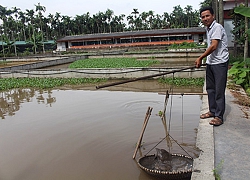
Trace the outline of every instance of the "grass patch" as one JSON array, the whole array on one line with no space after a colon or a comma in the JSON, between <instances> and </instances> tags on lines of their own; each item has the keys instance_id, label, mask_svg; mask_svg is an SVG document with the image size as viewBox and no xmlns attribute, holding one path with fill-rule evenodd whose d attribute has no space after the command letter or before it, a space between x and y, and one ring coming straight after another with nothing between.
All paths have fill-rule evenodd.
<instances>
[{"instance_id":1,"label":"grass patch","mask_svg":"<svg viewBox=\"0 0 250 180\"><path fill-rule=\"evenodd\" d=\"M136 58L98 58L94 59L90 59L80 60L74 62L70 64L69 68L120 68L137 67L148 67L154 64L160 63L158 62L160 61L152 60L136 60Z\"/></svg>"},{"instance_id":2,"label":"grass patch","mask_svg":"<svg viewBox=\"0 0 250 180\"><path fill-rule=\"evenodd\" d=\"M204 85L204 82L205 78L160 78L159 81L161 83L165 83L170 85L179 86L193 86L200 87Z\"/></svg>"},{"instance_id":3,"label":"grass patch","mask_svg":"<svg viewBox=\"0 0 250 180\"><path fill-rule=\"evenodd\" d=\"M221 180L221 178L219 173L221 170L224 162L222 159L219 164L214 168L216 169L213 169L213 173L215 178L215 180Z\"/></svg>"},{"instance_id":4,"label":"grass patch","mask_svg":"<svg viewBox=\"0 0 250 180\"><path fill-rule=\"evenodd\" d=\"M2 78L4 79L0 79L0 90L7 90L15 88L32 88L47 89L61 86L66 85L73 85L86 84L102 82L108 81L107 80L103 78L104 79L84 78Z\"/></svg>"}]
</instances>

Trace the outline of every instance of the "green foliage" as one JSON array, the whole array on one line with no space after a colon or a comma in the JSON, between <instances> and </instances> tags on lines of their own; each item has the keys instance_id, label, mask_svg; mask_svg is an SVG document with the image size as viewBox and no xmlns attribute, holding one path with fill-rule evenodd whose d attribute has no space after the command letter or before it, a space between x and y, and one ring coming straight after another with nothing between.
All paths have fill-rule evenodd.
<instances>
[{"instance_id":1,"label":"green foliage","mask_svg":"<svg viewBox=\"0 0 250 180\"><path fill-rule=\"evenodd\" d=\"M16 88L25 88L30 87L42 89L47 89L61 86L66 85L74 85L90 83L95 83L99 82L106 81L106 79L102 79L84 78L3 78L1 79L0 80L0 90L6 90Z\"/></svg>"},{"instance_id":2,"label":"green foliage","mask_svg":"<svg viewBox=\"0 0 250 180\"><path fill-rule=\"evenodd\" d=\"M243 7L241 4L240 6L235 8L234 11L236 13L243 15L243 16L250 17L250 8L248 7Z\"/></svg>"},{"instance_id":3,"label":"green foliage","mask_svg":"<svg viewBox=\"0 0 250 180\"><path fill-rule=\"evenodd\" d=\"M32 50L29 48L25 48L25 51L23 53L24 56L29 56L31 54Z\"/></svg>"},{"instance_id":4,"label":"green foliage","mask_svg":"<svg viewBox=\"0 0 250 180\"><path fill-rule=\"evenodd\" d=\"M234 26L233 30L232 31L232 32L234 36L234 42L239 45L243 45L245 40L245 17L243 15L239 14L234 12L231 12L231 16L233 20L233 22L232 22ZM236 6L235 10L237 8Z\"/></svg>"},{"instance_id":5,"label":"green foliage","mask_svg":"<svg viewBox=\"0 0 250 180\"><path fill-rule=\"evenodd\" d=\"M203 86L204 84L204 78L160 78L159 81L160 83L164 83L177 86Z\"/></svg>"},{"instance_id":6,"label":"green foliage","mask_svg":"<svg viewBox=\"0 0 250 180\"><path fill-rule=\"evenodd\" d=\"M205 0L201 2L200 3L201 8L204 7L211 6L212 8L212 0Z\"/></svg>"},{"instance_id":7,"label":"green foliage","mask_svg":"<svg viewBox=\"0 0 250 180\"><path fill-rule=\"evenodd\" d=\"M229 71L229 76L235 84L242 86L245 90L249 88L250 86L249 84L250 80L250 72L249 74L250 69L248 68L247 67L247 63L248 65L250 61L248 58L245 64L244 60L243 62L239 62L239 61L233 63L233 65Z\"/></svg>"},{"instance_id":8,"label":"green foliage","mask_svg":"<svg viewBox=\"0 0 250 180\"><path fill-rule=\"evenodd\" d=\"M9 57L13 55L14 49L14 41L11 41L6 35L2 35L3 42L4 42L7 44L3 46L4 50L5 51L1 50L3 54L3 51L7 57L8 55Z\"/></svg>"},{"instance_id":9,"label":"green foliage","mask_svg":"<svg viewBox=\"0 0 250 180\"><path fill-rule=\"evenodd\" d=\"M197 44L192 42L193 43L184 42L180 44L173 43L175 44L170 45L168 49L191 49L198 48L198 45Z\"/></svg>"},{"instance_id":10,"label":"green foliage","mask_svg":"<svg viewBox=\"0 0 250 180\"><path fill-rule=\"evenodd\" d=\"M250 95L250 88L249 86L246 90L246 93L249 97Z\"/></svg>"},{"instance_id":11,"label":"green foliage","mask_svg":"<svg viewBox=\"0 0 250 180\"><path fill-rule=\"evenodd\" d=\"M230 55L229 60L229 64L233 64L235 62L240 62L244 61L244 57L242 56L238 56L240 55L234 56Z\"/></svg>"},{"instance_id":12,"label":"green foliage","mask_svg":"<svg viewBox=\"0 0 250 180\"><path fill-rule=\"evenodd\" d=\"M221 180L221 178L219 172L222 168L224 162L222 159L216 168L215 166L215 169L213 171L215 178L215 180Z\"/></svg>"},{"instance_id":13,"label":"green foliage","mask_svg":"<svg viewBox=\"0 0 250 180\"><path fill-rule=\"evenodd\" d=\"M92 59L80 60L76 61L71 64L70 64L69 68L120 68L137 67L148 67L152 65L153 64L159 63L159 61L153 60L136 60L136 58L95 58L97 59Z\"/></svg>"},{"instance_id":14,"label":"green foliage","mask_svg":"<svg viewBox=\"0 0 250 180\"><path fill-rule=\"evenodd\" d=\"M34 32L31 37L27 42L27 43L32 45L32 49L35 54L36 54L37 50L41 51L42 49L42 41L43 37L42 39L43 34L41 33L36 33Z\"/></svg>"}]
</instances>

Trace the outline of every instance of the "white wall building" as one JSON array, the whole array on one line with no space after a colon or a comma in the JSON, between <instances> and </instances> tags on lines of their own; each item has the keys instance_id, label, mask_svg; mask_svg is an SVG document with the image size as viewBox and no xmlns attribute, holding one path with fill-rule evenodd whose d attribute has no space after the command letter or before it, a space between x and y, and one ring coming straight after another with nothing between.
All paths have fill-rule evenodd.
<instances>
[{"instance_id":1,"label":"white wall building","mask_svg":"<svg viewBox=\"0 0 250 180\"><path fill-rule=\"evenodd\" d=\"M232 33L232 31L234 27L232 18L229 15L230 11L236 6L237 6L241 3L243 3L246 1L244 0L223 0L224 4L224 27L226 31L228 39L228 46L229 48L233 48L234 46L234 37Z\"/></svg>"}]
</instances>

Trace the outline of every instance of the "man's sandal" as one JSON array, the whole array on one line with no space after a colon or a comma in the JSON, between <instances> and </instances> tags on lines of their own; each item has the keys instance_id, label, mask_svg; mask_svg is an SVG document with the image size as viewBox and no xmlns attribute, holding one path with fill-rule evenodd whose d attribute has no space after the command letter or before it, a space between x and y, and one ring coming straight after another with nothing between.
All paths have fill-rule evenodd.
<instances>
[{"instance_id":1,"label":"man's sandal","mask_svg":"<svg viewBox=\"0 0 250 180\"><path fill-rule=\"evenodd\" d=\"M215 126L219 126L223 124L223 122L220 118L216 117L210 121L209 124Z\"/></svg>"},{"instance_id":2,"label":"man's sandal","mask_svg":"<svg viewBox=\"0 0 250 180\"><path fill-rule=\"evenodd\" d=\"M208 112L199 116L201 117L199 118L203 119L210 118L210 117L214 117L214 115L210 112Z\"/></svg>"}]
</instances>

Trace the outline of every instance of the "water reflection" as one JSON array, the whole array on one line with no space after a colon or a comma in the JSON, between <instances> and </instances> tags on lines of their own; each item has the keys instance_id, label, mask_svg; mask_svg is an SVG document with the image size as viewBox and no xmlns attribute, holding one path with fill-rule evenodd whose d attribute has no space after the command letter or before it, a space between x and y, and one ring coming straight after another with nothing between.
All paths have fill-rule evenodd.
<instances>
[{"instance_id":1,"label":"water reflection","mask_svg":"<svg viewBox=\"0 0 250 180\"><path fill-rule=\"evenodd\" d=\"M147 108L149 106L153 107L153 111L149 121L142 141L143 145L136 156L136 160L150 151L160 140L166 136L166 127L163 126L161 117L157 113L164 108L164 96L154 92L146 92L94 90L60 90L56 89L47 91L30 89L18 89L9 91L2 92L0 108L2 112L2 117L7 120L0 120L0 163L0 179L37 180L55 180L68 179L72 180L91 179L107 179L114 180L118 179L123 180L132 179L149 180L153 178L141 170L132 158L136 143L140 133ZM166 113L166 120L171 119L170 135L179 143L194 157L199 153L195 148L195 141L196 133L195 129L198 125L201 101L199 96L177 96L173 96L172 102L171 117L169 102ZM169 151L172 153L179 153L184 154L183 150L172 141ZM156 147L168 149L166 141ZM182 111L181 109L182 99L184 103L184 120L182 121ZM155 153L153 149L150 154Z\"/></svg>"},{"instance_id":2,"label":"water reflection","mask_svg":"<svg viewBox=\"0 0 250 180\"><path fill-rule=\"evenodd\" d=\"M40 90L36 91L35 89L11 89L13 90L3 91L1 92L0 101L0 117L5 120L5 116L11 116L15 115L16 112L20 110L21 104L27 102L31 102L35 99L37 100L38 104L44 104L47 106L53 107L52 106L52 104L56 102L56 98L52 96L52 90L48 90L44 91L45 90Z\"/></svg>"}]
</instances>

